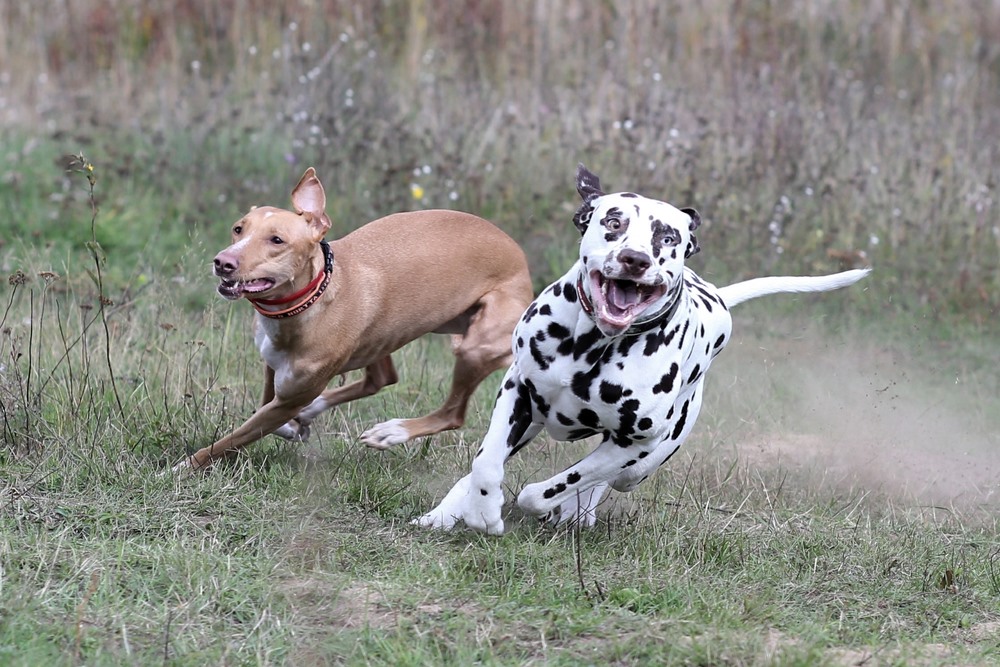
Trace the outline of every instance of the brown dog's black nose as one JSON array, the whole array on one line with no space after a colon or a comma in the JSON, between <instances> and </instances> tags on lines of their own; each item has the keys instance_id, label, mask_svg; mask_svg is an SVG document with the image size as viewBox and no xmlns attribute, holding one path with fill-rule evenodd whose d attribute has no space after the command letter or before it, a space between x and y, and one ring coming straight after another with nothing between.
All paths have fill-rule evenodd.
<instances>
[{"instance_id":1,"label":"brown dog's black nose","mask_svg":"<svg viewBox=\"0 0 1000 667\"><path fill-rule=\"evenodd\" d=\"M239 260L235 255L226 251L221 251L214 259L214 271L217 276L226 276L231 274L237 270L239 265Z\"/></svg>"},{"instance_id":2,"label":"brown dog's black nose","mask_svg":"<svg viewBox=\"0 0 1000 667\"><path fill-rule=\"evenodd\" d=\"M634 275L640 275L646 271L651 265L651 259L644 253L629 249L623 249L618 255L617 259L627 273Z\"/></svg>"}]
</instances>

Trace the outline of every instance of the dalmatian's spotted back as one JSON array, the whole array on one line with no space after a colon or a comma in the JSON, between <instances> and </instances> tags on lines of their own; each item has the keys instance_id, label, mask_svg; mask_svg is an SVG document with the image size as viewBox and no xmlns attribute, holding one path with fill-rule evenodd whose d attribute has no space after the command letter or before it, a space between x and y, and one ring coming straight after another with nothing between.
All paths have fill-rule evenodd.
<instances>
[{"instance_id":1,"label":"dalmatian's spotted back","mask_svg":"<svg viewBox=\"0 0 1000 667\"><path fill-rule=\"evenodd\" d=\"M700 249L694 233L701 222L697 212L628 192L603 194L599 179L580 164L576 187L583 201L573 220L582 235L579 259L564 276L544 290L523 315L513 335L514 361L503 379L486 436L474 460L471 473L457 483L436 508L415 521L422 526L450 529L460 521L474 529L498 535L503 532L503 464L544 428L554 439L570 441L597 435L601 441L589 455L550 479L525 486L516 501L526 513L554 523L574 521L591 526L596 520L596 508L607 487L630 492L676 452L691 431L701 409L704 376L731 336L730 306L766 294L796 291L824 291L852 284L866 275L868 270L842 272L831 276L761 278L718 289L684 266L684 261Z\"/></svg>"}]
</instances>

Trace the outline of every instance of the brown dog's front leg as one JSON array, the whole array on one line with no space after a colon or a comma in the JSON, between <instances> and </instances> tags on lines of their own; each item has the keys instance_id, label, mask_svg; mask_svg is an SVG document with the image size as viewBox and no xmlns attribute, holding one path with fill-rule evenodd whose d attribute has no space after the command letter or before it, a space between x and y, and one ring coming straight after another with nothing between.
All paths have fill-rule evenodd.
<instances>
[{"instance_id":1,"label":"brown dog's front leg","mask_svg":"<svg viewBox=\"0 0 1000 667\"><path fill-rule=\"evenodd\" d=\"M261 407L251 417L232 433L209 446L205 447L190 455L174 466L175 472L196 470L211 464L215 460L237 451L243 447L273 432L297 414L310 401L288 401L275 396L271 401Z\"/></svg>"}]
</instances>

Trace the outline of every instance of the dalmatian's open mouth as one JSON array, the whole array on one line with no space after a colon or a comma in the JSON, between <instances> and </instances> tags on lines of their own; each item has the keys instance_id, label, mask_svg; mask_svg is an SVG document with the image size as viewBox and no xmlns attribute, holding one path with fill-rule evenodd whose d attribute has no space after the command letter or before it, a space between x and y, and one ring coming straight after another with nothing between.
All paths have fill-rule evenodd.
<instances>
[{"instance_id":1,"label":"dalmatian's open mouth","mask_svg":"<svg viewBox=\"0 0 1000 667\"><path fill-rule=\"evenodd\" d=\"M275 284L275 280L268 278L260 278L247 281L235 280L222 280L218 288L219 294L225 298L231 300L238 299L245 294L255 294L270 290Z\"/></svg>"},{"instance_id":2,"label":"dalmatian's open mouth","mask_svg":"<svg viewBox=\"0 0 1000 667\"><path fill-rule=\"evenodd\" d=\"M626 279L605 277L600 271L595 270L590 273L591 293L596 317L609 328L618 331L625 330L647 309L666 294L666 284L646 285Z\"/></svg>"}]
</instances>

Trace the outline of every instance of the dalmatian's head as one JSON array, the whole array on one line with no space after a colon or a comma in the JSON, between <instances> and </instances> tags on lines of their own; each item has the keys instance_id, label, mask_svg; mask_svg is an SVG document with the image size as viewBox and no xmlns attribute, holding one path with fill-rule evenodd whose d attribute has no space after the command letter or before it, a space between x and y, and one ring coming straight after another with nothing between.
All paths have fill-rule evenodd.
<instances>
[{"instance_id":1,"label":"dalmatian's head","mask_svg":"<svg viewBox=\"0 0 1000 667\"><path fill-rule=\"evenodd\" d=\"M636 321L653 315L670 302L682 287L684 261L700 250L694 232L700 224L700 215L692 208L679 209L669 204L628 192L604 194L599 178L580 164L577 173L577 189L583 201L574 218L574 224L582 234L580 254L585 274L583 282L589 293L598 327L606 335L621 335Z\"/></svg>"}]
</instances>

